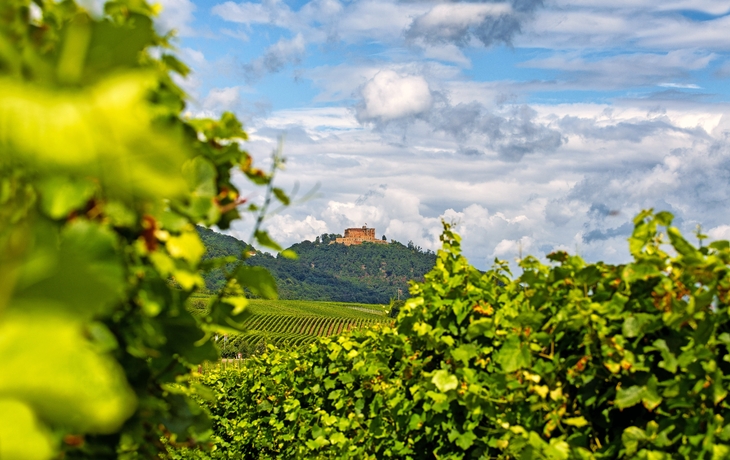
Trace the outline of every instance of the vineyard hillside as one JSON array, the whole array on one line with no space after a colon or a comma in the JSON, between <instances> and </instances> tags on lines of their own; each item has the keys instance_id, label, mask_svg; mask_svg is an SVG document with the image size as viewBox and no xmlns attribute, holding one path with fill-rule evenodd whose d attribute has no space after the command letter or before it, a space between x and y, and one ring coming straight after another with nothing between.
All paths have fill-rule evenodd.
<instances>
[{"instance_id":1,"label":"vineyard hillside","mask_svg":"<svg viewBox=\"0 0 730 460\"><path fill-rule=\"evenodd\" d=\"M248 315L243 324L244 332L218 336L217 341L224 357L249 356L263 352L268 344L284 349L292 349L311 343L319 337L331 336L344 332L391 321L384 306L376 305L336 302L303 301L299 300L274 300L252 299L246 309ZM190 307L194 316L202 316L206 314L208 299L201 296L192 300Z\"/></svg>"}]
</instances>

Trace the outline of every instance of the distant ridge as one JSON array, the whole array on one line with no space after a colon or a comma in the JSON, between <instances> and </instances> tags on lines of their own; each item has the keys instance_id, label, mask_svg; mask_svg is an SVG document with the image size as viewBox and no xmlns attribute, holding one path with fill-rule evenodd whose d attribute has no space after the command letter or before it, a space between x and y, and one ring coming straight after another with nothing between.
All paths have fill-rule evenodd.
<instances>
[{"instance_id":1,"label":"distant ridge","mask_svg":"<svg viewBox=\"0 0 730 460\"><path fill-rule=\"evenodd\" d=\"M334 234L323 234L313 241L304 241L289 247L299 255L299 260L291 260L258 251L244 263L267 268L277 280L281 299L304 300L316 300L383 304L399 296L403 299L407 297L409 280L422 280L424 276L435 264L435 253L426 251L409 242L407 246L391 239L390 244L374 244L367 242L357 245L329 244L342 236ZM205 259L217 257L234 256L239 259L247 244L235 238L209 229L198 227L198 232L206 247ZM223 287L224 279L223 271L218 268L205 276L206 286L209 291L216 291Z\"/></svg>"}]
</instances>

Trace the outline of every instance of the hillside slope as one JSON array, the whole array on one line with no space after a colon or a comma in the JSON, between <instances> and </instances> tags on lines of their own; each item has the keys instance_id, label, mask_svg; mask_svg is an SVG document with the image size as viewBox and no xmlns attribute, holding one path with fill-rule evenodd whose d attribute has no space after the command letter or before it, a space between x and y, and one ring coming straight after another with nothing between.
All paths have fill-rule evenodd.
<instances>
[{"instance_id":1,"label":"hillside slope","mask_svg":"<svg viewBox=\"0 0 730 460\"><path fill-rule=\"evenodd\" d=\"M420 280L432 267L435 261L435 253L424 251L412 244L406 245L396 242L386 245L366 244L355 246L346 246L339 244L329 244L335 235L322 235L313 242L307 241L295 244L290 248L298 254L299 260L290 260L257 251L246 263L267 268L276 278L281 299L319 300L370 303L386 303L397 296L400 288L402 298L408 296L408 280ZM199 227L200 235L207 248L206 258L228 256L239 257L246 245L240 240ZM206 276L207 289L214 291L222 287L224 278L222 270L215 270Z\"/></svg>"}]
</instances>

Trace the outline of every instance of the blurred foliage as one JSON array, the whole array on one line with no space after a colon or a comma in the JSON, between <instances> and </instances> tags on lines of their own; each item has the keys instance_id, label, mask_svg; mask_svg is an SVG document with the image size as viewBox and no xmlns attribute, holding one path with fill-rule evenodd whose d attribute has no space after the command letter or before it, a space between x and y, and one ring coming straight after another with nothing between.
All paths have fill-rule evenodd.
<instances>
[{"instance_id":1,"label":"blurred foliage","mask_svg":"<svg viewBox=\"0 0 730 460\"><path fill-rule=\"evenodd\" d=\"M395 241L387 245L365 243L361 245L328 244L338 236L323 234L314 240L293 244L289 249L299 256L294 260L279 255L275 257L267 253L250 249L250 256L244 264L264 267L275 277L281 299L331 301L387 304L390 299L398 297L400 289L402 298L407 297L409 280L422 281L425 274L432 268L436 258L434 252L422 250L411 243L407 246ZM218 258L234 256L241 253L247 247L246 243L227 235L223 235L212 230L198 227L199 234L206 247L206 257ZM229 266L210 271L204 275L206 286L211 292L216 292L226 285L226 271L236 265L232 261Z\"/></svg>"},{"instance_id":2,"label":"blurred foliage","mask_svg":"<svg viewBox=\"0 0 730 460\"><path fill-rule=\"evenodd\" d=\"M234 167L254 186L263 186L282 203L289 199L270 185L273 173L282 163L277 156L269 173L253 167L251 158L239 145L247 137L240 122L228 112L219 119L190 120L181 116L187 97L173 80L189 71L170 51L169 36L160 36L153 27L154 9L143 0L107 1L102 15L97 17L70 0L3 0L0 7L0 280L0 459L95 458L151 458L175 444L193 445L208 438L210 425L207 415L189 396L188 372L194 365L220 356L210 336L219 328L235 329L244 317L241 289L249 284L267 297L277 296L269 274L233 271L228 277L231 288L210 300L207 317L194 318L185 307L190 294L204 284L199 270L217 265L215 261L200 262L205 250L194 225L226 227L240 216L241 194L230 178ZM256 235L261 244L271 244L267 234L259 229Z\"/></svg>"},{"instance_id":3,"label":"blurred foliage","mask_svg":"<svg viewBox=\"0 0 730 460\"><path fill-rule=\"evenodd\" d=\"M207 401L214 420L214 449L180 449L174 458L231 458L264 459L288 458L355 459L567 459L718 460L730 458L730 409L727 398L730 379L730 243L721 240L698 248L687 242L672 224L671 214L646 211L637 216L629 245L633 260L625 265L591 264L564 252L550 253L547 266L532 256L521 261L522 275L513 279L505 261L496 261L492 269L483 273L471 266L460 253L460 239L446 224L435 266L423 283L415 284L394 326L385 326L324 339L299 352L283 353L272 349L268 355L250 360L245 369L200 377L215 392Z\"/></svg>"}]
</instances>

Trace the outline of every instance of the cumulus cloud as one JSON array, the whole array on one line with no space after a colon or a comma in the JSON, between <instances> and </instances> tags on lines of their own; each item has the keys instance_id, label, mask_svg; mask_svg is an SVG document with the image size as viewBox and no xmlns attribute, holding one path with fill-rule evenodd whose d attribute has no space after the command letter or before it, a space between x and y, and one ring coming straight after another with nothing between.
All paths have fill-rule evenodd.
<instances>
[{"instance_id":1,"label":"cumulus cloud","mask_svg":"<svg viewBox=\"0 0 730 460\"><path fill-rule=\"evenodd\" d=\"M297 242L306 240L313 241L318 236L325 233L329 233L327 223L312 216L307 216L302 219L298 219L289 215L274 215L266 221L266 227L273 238L278 241Z\"/></svg>"},{"instance_id":2,"label":"cumulus cloud","mask_svg":"<svg viewBox=\"0 0 730 460\"><path fill-rule=\"evenodd\" d=\"M385 121L421 114L429 109L434 101L427 82L422 76L410 75L400 75L393 71L385 69L379 72L369 81L365 84L361 91L362 103L357 109L357 118L362 121L376 120Z\"/></svg>"},{"instance_id":3,"label":"cumulus cloud","mask_svg":"<svg viewBox=\"0 0 730 460\"><path fill-rule=\"evenodd\" d=\"M376 121L381 128L388 126L389 122L398 120L402 123L424 122L434 130L450 135L460 143L459 152L468 155L480 155L488 151L496 153L501 160L513 162L520 161L525 155L553 152L563 144L564 139L560 132L551 126L551 122L539 119L537 111L526 105L509 106L496 110L489 110L483 105L475 101L453 105L442 95L435 101L424 80L415 80L421 88L419 91L407 90L397 84L385 84L391 82L390 78L383 78L380 84L370 88L367 84L363 91L363 101L358 108L357 114L360 121Z\"/></svg>"},{"instance_id":4,"label":"cumulus cloud","mask_svg":"<svg viewBox=\"0 0 730 460\"><path fill-rule=\"evenodd\" d=\"M290 39L283 38L274 44L266 48L264 54L260 57L243 66L244 76L248 82L252 82L259 79L268 73L275 73L280 71L287 66L293 64L298 64L301 60L305 52L305 42L302 34L297 34L294 38Z\"/></svg>"},{"instance_id":5,"label":"cumulus cloud","mask_svg":"<svg viewBox=\"0 0 730 460\"><path fill-rule=\"evenodd\" d=\"M416 17L405 32L406 38L410 40L430 44L451 43L462 47L468 45L474 38L486 46L490 46L496 43L503 43L510 44L514 36L521 31L522 24L536 8L542 5L542 0L515 0L511 2L496 2L472 3L464 2L442 3L438 4L424 14Z\"/></svg>"},{"instance_id":6,"label":"cumulus cloud","mask_svg":"<svg viewBox=\"0 0 730 460\"><path fill-rule=\"evenodd\" d=\"M709 229L704 233L709 237L710 241L721 240L730 240L730 225L720 225Z\"/></svg>"}]
</instances>

